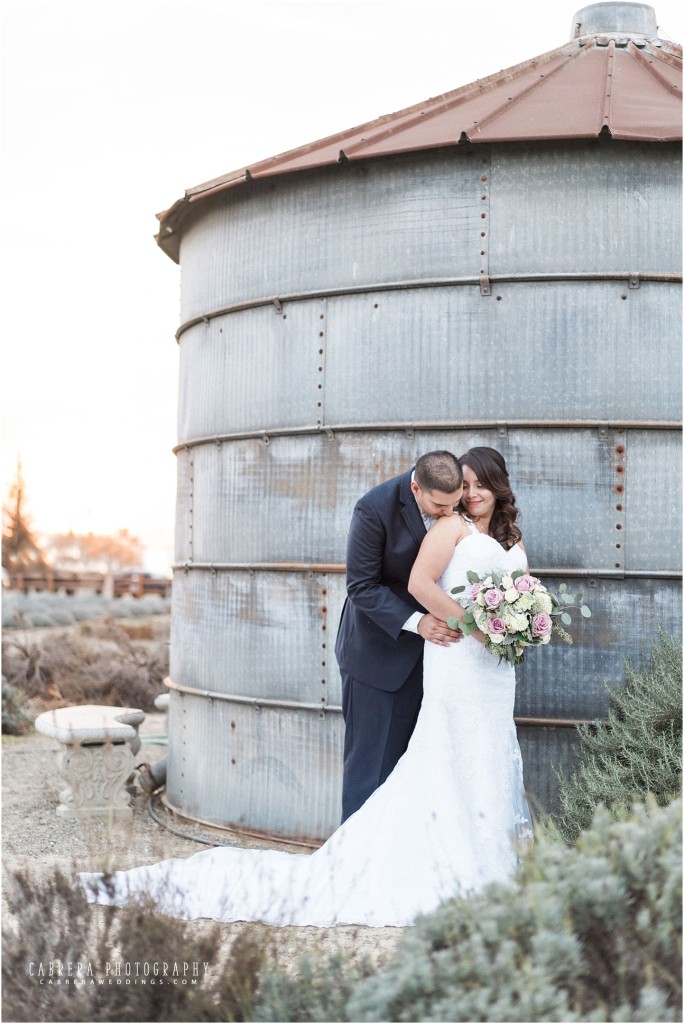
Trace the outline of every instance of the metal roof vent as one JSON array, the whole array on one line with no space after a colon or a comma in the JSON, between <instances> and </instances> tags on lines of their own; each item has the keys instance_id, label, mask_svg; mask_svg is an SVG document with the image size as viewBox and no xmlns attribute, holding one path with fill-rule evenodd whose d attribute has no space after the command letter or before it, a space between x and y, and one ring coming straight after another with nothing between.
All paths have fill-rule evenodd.
<instances>
[{"instance_id":1,"label":"metal roof vent","mask_svg":"<svg viewBox=\"0 0 684 1024\"><path fill-rule=\"evenodd\" d=\"M583 8L576 13L573 19L571 39L589 35L609 35L613 34L642 36L646 38L658 37L658 28L654 8L646 4L626 2L599 2Z\"/></svg>"}]
</instances>

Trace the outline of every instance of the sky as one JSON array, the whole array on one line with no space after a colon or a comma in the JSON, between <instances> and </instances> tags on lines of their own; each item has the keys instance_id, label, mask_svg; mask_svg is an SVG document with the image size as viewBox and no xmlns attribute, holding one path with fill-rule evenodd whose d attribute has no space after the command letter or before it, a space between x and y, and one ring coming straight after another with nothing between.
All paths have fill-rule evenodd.
<instances>
[{"instance_id":1,"label":"sky","mask_svg":"<svg viewBox=\"0 0 684 1024\"><path fill-rule=\"evenodd\" d=\"M155 244L156 213L169 207L188 188L227 172L438 95L560 46L570 38L573 14L585 4L553 0L543 2L344 0L0 0L2 81L2 485L4 501L21 459L33 529L41 533L130 531L146 544L146 568L166 574L173 560L176 425L180 270ZM653 5L662 37L683 41L684 15L680 2L657 0Z\"/></svg>"}]
</instances>

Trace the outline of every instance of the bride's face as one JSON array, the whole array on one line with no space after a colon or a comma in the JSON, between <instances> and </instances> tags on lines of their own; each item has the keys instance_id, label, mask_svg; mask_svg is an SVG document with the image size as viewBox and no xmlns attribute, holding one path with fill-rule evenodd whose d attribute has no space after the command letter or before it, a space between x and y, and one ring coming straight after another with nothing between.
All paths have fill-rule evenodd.
<instances>
[{"instance_id":1,"label":"bride's face","mask_svg":"<svg viewBox=\"0 0 684 1024\"><path fill-rule=\"evenodd\" d=\"M471 467L463 465L463 502L469 514L475 518L490 518L493 513L496 503L496 498L493 492L482 485Z\"/></svg>"}]
</instances>

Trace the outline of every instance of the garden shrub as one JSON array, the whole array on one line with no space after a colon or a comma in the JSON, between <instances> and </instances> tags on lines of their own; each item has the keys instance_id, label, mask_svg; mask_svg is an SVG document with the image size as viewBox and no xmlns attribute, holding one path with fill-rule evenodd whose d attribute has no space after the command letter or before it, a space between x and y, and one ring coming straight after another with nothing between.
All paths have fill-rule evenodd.
<instances>
[{"instance_id":1,"label":"garden shrub","mask_svg":"<svg viewBox=\"0 0 684 1024\"><path fill-rule=\"evenodd\" d=\"M681 792L682 750L682 659L680 642L661 632L647 663L638 671L627 661L625 683L612 691L607 720L579 727L578 765L569 777L557 772L559 780L558 812L553 816L560 832L567 841L573 841L591 822L596 807L600 804L612 809L624 808L652 793L660 805L670 802Z\"/></svg>"},{"instance_id":2,"label":"garden shrub","mask_svg":"<svg viewBox=\"0 0 684 1024\"><path fill-rule=\"evenodd\" d=\"M147 641L132 640L124 629L111 618L96 625L89 625L37 638L20 632L7 634L3 643L3 667L9 683L27 697L61 701L68 704L89 703L140 707L144 711L154 710L154 697L165 691L164 680L169 672L168 647L163 640Z\"/></svg>"},{"instance_id":3,"label":"garden shrub","mask_svg":"<svg viewBox=\"0 0 684 1024\"><path fill-rule=\"evenodd\" d=\"M373 974L374 970L366 960L353 958L338 952L332 956L315 958L301 957L295 975L271 970L263 973L259 985L259 1000L252 1019L257 1022L288 1022L295 1021L300 1023L347 1021L346 1006L360 980Z\"/></svg>"},{"instance_id":4,"label":"garden shrub","mask_svg":"<svg viewBox=\"0 0 684 1024\"><path fill-rule=\"evenodd\" d=\"M74 624L81 621L94 621L108 616L115 618L137 618L170 614L171 598L154 595L146 595L140 598L127 597L111 598L91 593L78 594L71 596L61 593L35 593L25 594L19 591L8 591L3 593L2 610L2 629L44 627Z\"/></svg>"},{"instance_id":5,"label":"garden shrub","mask_svg":"<svg viewBox=\"0 0 684 1024\"><path fill-rule=\"evenodd\" d=\"M572 848L542 837L523 864L519 883L513 887L493 886L474 898L451 900L406 932L389 967L357 985L347 1007L347 1021L681 1021L681 800L661 809L653 799L619 822L601 807L592 826Z\"/></svg>"},{"instance_id":6,"label":"garden shrub","mask_svg":"<svg viewBox=\"0 0 684 1024\"><path fill-rule=\"evenodd\" d=\"M20 691L11 686L3 674L2 679L2 733L12 735L22 735L31 731L33 727L33 720L26 712L24 708L24 698Z\"/></svg>"}]
</instances>

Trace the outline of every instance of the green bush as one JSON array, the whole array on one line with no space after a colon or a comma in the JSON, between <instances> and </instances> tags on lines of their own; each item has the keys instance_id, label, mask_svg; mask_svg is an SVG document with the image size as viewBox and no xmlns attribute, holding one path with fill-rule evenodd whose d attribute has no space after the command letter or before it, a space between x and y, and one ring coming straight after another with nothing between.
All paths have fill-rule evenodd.
<instances>
[{"instance_id":1,"label":"green bush","mask_svg":"<svg viewBox=\"0 0 684 1024\"><path fill-rule=\"evenodd\" d=\"M251 1019L258 1022L288 1022L295 1021L299 1023L347 1021L346 1006L360 980L373 974L373 968L364 960L359 961L339 953L326 958L301 957L298 970L295 975L274 971L264 972L259 982L259 1002Z\"/></svg>"},{"instance_id":2,"label":"green bush","mask_svg":"<svg viewBox=\"0 0 684 1024\"><path fill-rule=\"evenodd\" d=\"M663 809L650 800L625 820L615 822L604 808L598 811L592 828L572 848L542 837L523 866L519 884L512 888L492 887L476 898L451 900L408 930L389 967L357 985L347 1007L347 1021L681 1021L681 800Z\"/></svg>"},{"instance_id":3,"label":"green bush","mask_svg":"<svg viewBox=\"0 0 684 1024\"><path fill-rule=\"evenodd\" d=\"M680 642L661 632L657 643L653 645L649 662L638 671L628 662L624 684L612 692L607 720L579 727L578 766L570 777L559 774L559 809L554 817L560 832L567 841L572 841L590 824L597 806L601 804L616 811L644 798L650 792L662 806L681 794L682 746L682 660Z\"/></svg>"}]
</instances>

